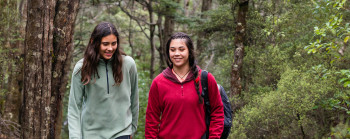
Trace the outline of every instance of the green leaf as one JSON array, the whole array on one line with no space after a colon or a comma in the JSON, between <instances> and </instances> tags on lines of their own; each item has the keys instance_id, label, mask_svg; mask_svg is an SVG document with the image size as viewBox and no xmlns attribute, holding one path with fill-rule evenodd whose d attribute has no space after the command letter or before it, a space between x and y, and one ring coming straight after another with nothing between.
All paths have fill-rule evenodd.
<instances>
[{"instance_id":1,"label":"green leaf","mask_svg":"<svg viewBox=\"0 0 350 139\"><path fill-rule=\"evenodd\" d=\"M332 29L331 31L334 36L336 34L336 30Z\"/></svg>"},{"instance_id":2,"label":"green leaf","mask_svg":"<svg viewBox=\"0 0 350 139\"><path fill-rule=\"evenodd\" d=\"M346 36L348 37L345 37L344 42L345 43L347 43L349 39L350 36Z\"/></svg>"},{"instance_id":3,"label":"green leaf","mask_svg":"<svg viewBox=\"0 0 350 139\"><path fill-rule=\"evenodd\" d=\"M336 7L338 3L335 3L333 6L334 9Z\"/></svg>"},{"instance_id":4,"label":"green leaf","mask_svg":"<svg viewBox=\"0 0 350 139\"><path fill-rule=\"evenodd\" d=\"M350 87L350 81L346 81L344 84L344 87Z\"/></svg>"},{"instance_id":5,"label":"green leaf","mask_svg":"<svg viewBox=\"0 0 350 139\"><path fill-rule=\"evenodd\" d=\"M350 101L346 100L345 99L345 103L349 106L350 105Z\"/></svg>"},{"instance_id":6,"label":"green leaf","mask_svg":"<svg viewBox=\"0 0 350 139\"><path fill-rule=\"evenodd\" d=\"M348 80L348 78L343 78L339 80L340 83L344 82Z\"/></svg>"}]
</instances>

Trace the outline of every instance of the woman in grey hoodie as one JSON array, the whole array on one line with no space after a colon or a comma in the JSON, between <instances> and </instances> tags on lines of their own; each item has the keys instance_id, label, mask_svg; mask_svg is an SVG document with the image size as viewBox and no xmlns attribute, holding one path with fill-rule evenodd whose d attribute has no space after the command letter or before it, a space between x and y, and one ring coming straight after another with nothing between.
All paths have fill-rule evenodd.
<instances>
[{"instance_id":1,"label":"woman in grey hoodie","mask_svg":"<svg viewBox=\"0 0 350 139\"><path fill-rule=\"evenodd\" d=\"M114 25L107 22L102 22L96 26L92 33L87 47L84 54L84 58L77 62L74 68L71 81L71 88L69 98L68 115L69 133L70 139L116 139L126 139L131 138L131 135L135 133L137 126L139 105L137 73L135 61L124 53L120 48L120 44L119 35Z\"/></svg>"}]
</instances>

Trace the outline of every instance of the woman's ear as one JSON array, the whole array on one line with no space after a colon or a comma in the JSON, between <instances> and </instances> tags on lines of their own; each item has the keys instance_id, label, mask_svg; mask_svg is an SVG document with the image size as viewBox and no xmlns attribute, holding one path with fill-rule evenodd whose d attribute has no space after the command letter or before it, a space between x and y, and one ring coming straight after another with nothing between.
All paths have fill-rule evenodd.
<instances>
[{"instance_id":1,"label":"woman's ear","mask_svg":"<svg viewBox=\"0 0 350 139\"><path fill-rule=\"evenodd\" d=\"M92 44L93 40L91 38L90 40L90 44Z\"/></svg>"}]
</instances>

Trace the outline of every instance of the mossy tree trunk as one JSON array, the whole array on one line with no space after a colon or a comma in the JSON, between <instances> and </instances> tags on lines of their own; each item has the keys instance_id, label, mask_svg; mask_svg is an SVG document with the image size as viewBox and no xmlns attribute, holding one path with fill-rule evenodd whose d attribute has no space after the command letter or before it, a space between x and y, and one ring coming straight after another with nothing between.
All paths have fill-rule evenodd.
<instances>
[{"instance_id":1,"label":"mossy tree trunk","mask_svg":"<svg viewBox=\"0 0 350 139\"><path fill-rule=\"evenodd\" d=\"M58 0L56 6L56 12L54 21L53 44L53 52L54 54L52 62L51 83L51 98L50 107L51 111L50 122L50 138L59 139L61 132L63 111L63 101L64 95L66 91L68 79L68 75L72 59L73 45L73 40L74 28L80 0Z\"/></svg>"},{"instance_id":2,"label":"mossy tree trunk","mask_svg":"<svg viewBox=\"0 0 350 139\"><path fill-rule=\"evenodd\" d=\"M79 0L30 0L27 7L28 12L25 42L24 59L24 72L23 99L21 113L21 125L22 129L21 134L21 138L59 138L62 122L62 100L67 84L67 72L70 66L72 51L72 41L75 18L78 11Z\"/></svg>"},{"instance_id":3,"label":"mossy tree trunk","mask_svg":"<svg viewBox=\"0 0 350 139\"><path fill-rule=\"evenodd\" d=\"M231 89L230 87L231 96L238 95L240 94L242 90L241 81L241 72L243 64L244 52L244 45L246 26L246 16L248 12L249 0L239 0L238 2L239 8L238 6L237 19L236 33L234 43L235 44L234 61L232 64L231 77Z\"/></svg>"}]
</instances>

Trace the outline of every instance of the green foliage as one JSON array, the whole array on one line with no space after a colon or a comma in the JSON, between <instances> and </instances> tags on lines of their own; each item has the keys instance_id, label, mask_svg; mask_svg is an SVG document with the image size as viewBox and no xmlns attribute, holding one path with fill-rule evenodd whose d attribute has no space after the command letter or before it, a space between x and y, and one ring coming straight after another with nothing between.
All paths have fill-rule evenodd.
<instances>
[{"instance_id":1,"label":"green foliage","mask_svg":"<svg viewBox=\"0 0 350 139\"><path fill-rule=\"evenodd\" d=\"M277 86L277 90L254 96L250 103L238 112L236 116L232 131L232 138L282 138L286 137L291 138L300 138L304 132L309 137L319 137L326 133L321 132L322 127L316 123L317 115L317 111L314 110L316 103L320 101L332 92L334 91L332 86L336 86L336 80L333 76L326 79L321 79L315 80L316 74L297 70L288 69L283 73ZM303 131L300 130L302 126Z\"/></svg>"},{"instance_id":2,"label":"green foliage","mask_svg":"<svg viewBox=\"0 0 350 139\"><path fill-rule=\"evenodd\" d=\"M221 33L225 33L228 32L232 33L234 30L235 24L232 24L236 21L234 21L234 17L232 14L231 4L229 3L227 4L221 5L216 9L211 11L207 11L207 12L202 14L209 16L211 18L205 19L200 19L199 24L193 24L195 25L190 27L193 29L199 31L204 31L208 33L213 33L217 31L225 31Z\"/></svg>"},{"instance_id":3,"label":"green foliage","mask_svg":"<svg viewBox=\"0 0 350 139\"><path fill-rule=\"evenodd\" d=\"M329 11L330 17L329 15L330 20L325 23L321 29L317 26L314 27L314 33L315 33L314 37L317 40L304 48L309 52L307 53L313 53L326 51L328 53L332 53L329 55L334 55L338 58L341 58L341 56L337 54L336 50L340 49L340 47L345 45L347 42L350 34L350 30L349 23L344 24L342 23L343 19L343 13L345 13L344 6L347 0L338 0L334 1L324 1L314 2L317 6L316 5L315 13L322 11ZM336 93L333 97L325 99L322 103L322 106L331 109L335 109L339 110L344 111L348 114L350 114L349 104L349 91L343 91ZM342 76L338 83L343 83L343 87L350 87L350 70L340 70L340 72L335 72ZM319 65L313 69L319 69L322 67ZM333 59L330 63L334 63ZM326 69L322 70L325 71Z\"/></svg>"},{"instance_id":4,"label":"green foliage","mask_svg":"<svg viewBox=\"0 0 350 139\"><path fill-rule=\"evenodd\" d=\"M139 82L138 80L139 90L139 114L138 127L137 131L135 135L136 139L143 139L145 134L145 119L146 111L148 100L148 94L149 88L151 84L152 80L148 78L149 76L149 71L146 71L138 70L138 74ZM136 63L140 63L138 62L136 61Z\"/></svg>"},{"instance_id":5,"label":"green foliage","mask_svg":"<svg viewBox=\"0 0 350 139\"><path fill-rule=\"evenodd\" d=\"M279 79L281 73L283 73L288 62L288 58L287 55L283 55L283 50L279 47L269 46L263 49L259 48L247 47L246 50L245 65L247 65L243 67L246 75L250 75L250 79L248 78L246 79L256 85L265 86L270 86L275 88Z\"/></svg>"},{"instance_id":6,"label":"green foliage","mask_svg":"<svg viewBox=\"0 0 350 139\"><path fill-rule=\"evenodd\" d=\"M350 70L340 70L340 72L337 72L343 76L344 77L340 79L339 82L344 84L344 87L346 87L350 88Z\"/></svg>"},{"instance_id":7,"label":"green foliage","mask_svg":"<svg viewBox=\"0 0 350 139\"><path fill-rule=\"evenodd\" d=\"M342 43L347 43L348 40L350 35L350 31L349 22L344 25L343 20L343 15L345 11L343 6L345 5L346 1L347 0L343 0L329 1L327 0L326 2L322 1L318 2L314 2L317 6L314 13L325 12L329 11L330 16L325 18L330 18L330 20L325 23L322 27L315 26L314 29L314 34L315 32L314 39L316 41L309 43L311 44L305 47L305 49L309 52L307 53L325 52L329 53L333 52L333 56L334 55L338 58L339 56L334 51L338 50L338 49L345 44Z\"/></svg>"},{"instance_id":8,"label":"green foliage","mask_svg":"<svg viewBox=\"0 0 350 139\"><path fill-rule=\"evenodd\" d=\"M213 75L214 75L218 84L222 85L225 89L226 92L229 91L230 85L230 78L227 77L230 77L230 74L232 72L225 67L230 67L232 63L232 61L231 57L233 56L233 52L229 50L226 50L231 54L229 54L219 57L215 63L217 63L217 66L208 67L210 68L206 70L210 71Z\"/></svg>"},{"instance_id":9,"label":"green foliage","mask_svg":"<svg viewBox=\"0 0 350 139\"><path fill-rule=\"evenodd\" d=\"M241 96L243 102L245 106L235 113L234 125L232 131L231 138L301 138L305 135L306 138L319 138L330 135L332 125L337 125L337 121L341 119L341 116L346 116L349 109L349 89L342 86L347 80L337 81L340 77L344 78L348 77L337 72L339 68L350 68L348 64L341 64L348 60L348 50L344 51L344 55L343 59L335 60L333 64L330 64L332 54L321 54L307 55L304 46L314 37L313 28L316 24L318 26L324 21L328 21L327 17L331 17L331 12L337 11L333 9L328 9L328 12L319 12L322 8L317 9L317 13L313 7L315 2L300 2L294 1L282 2L278 5L284 10L274 10L274 4L264 1L254 8L251 9L247 23L249 27L247 31L248 43L245 48L246 54L244 58L243 74L243 82L245 90ZM344 15L342 18L343 22L350 19ZM342 38L337 41L346 43ZM262 11L259 7L267 8Z\"/></svg>"},{"instance_id":10,"label":"green foliage","mask_svg":"<svg viewBox=\"0 0 350 139\"><path fill-rule=\"evenodd\" d=\"M157 5L154 6L156 11L163 13L161 14L170 15L176 15L178 11L177 9L181 9L182 8L179 3L178 3L173 0L159 0Z\"/></svg>"},{"instance_id":11,"label":"green foliage","mask_svg":"<svg viewBox=\"0 0 350 139\"><path fill-rule=\"evenodd\" d=\"M336 126L331 128L331 133L329 138L333 137L338 139L343 138L350 138L350 129L349 118L347 121L343 123L343 122L340 123Z\"/></svg>"}]
</instances>

